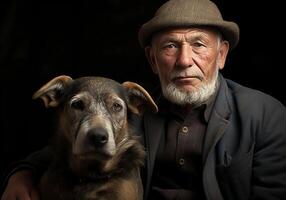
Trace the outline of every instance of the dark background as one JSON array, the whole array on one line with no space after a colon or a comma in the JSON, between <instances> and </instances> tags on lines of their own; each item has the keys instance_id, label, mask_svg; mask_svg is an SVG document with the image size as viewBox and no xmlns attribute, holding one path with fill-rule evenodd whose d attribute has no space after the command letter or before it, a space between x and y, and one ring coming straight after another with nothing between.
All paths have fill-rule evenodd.
<instances>
[{"instance_id":1,"label":"dark background","mask_svg":"<svg viewBox=\"0 0 286 200\"><path fill-rule=\"evenodd\" d=\"M144 57L144 52L139 46L137 39L137 33L142 23L151 17L156 9L165 0L118 0L76 1L76 3L64 3L49 1L2 0L0 10L0 118L1 135L0 142L0 168L1 176L10 163L23 157L45 145L53 130L53 112L44 108L40 102L31 100L32 94L43 84L58 75L65 74L75 77L90 75L110 77L121 82L127 80L136 81L150 91L157 81ZM222 72L225 76L246 86L266 92L286 104L284 64L285 56L285 22L281 19L285 18L282 3L256 0L249 1L239 0L215 0L225 19L237 22L241 29L240 43L236 49L230 53L226 67Z\"/></svg>"}]
</instances>

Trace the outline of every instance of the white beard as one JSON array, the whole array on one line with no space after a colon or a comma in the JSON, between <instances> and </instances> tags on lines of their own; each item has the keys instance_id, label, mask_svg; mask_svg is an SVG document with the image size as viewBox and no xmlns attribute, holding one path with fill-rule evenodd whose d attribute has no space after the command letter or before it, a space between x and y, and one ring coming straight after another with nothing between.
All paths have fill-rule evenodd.
<instances>
[{"instance_id":1,"label":"white beard","mask_svg":"<svg viewBox=\"0 0 286 200\"><path fill-rule=\"evenodd\" d=\"M194 91L187 91L177 87L174 83L170 83L167 85L162 82L161 81L162 86L162 90L164 97L173 103L177 104L178 105L183 105L183 106L188 104L197 107L207 102L210 97L214 94L219 84L218 83L218 70L217 70L213 77L209 82L205 83L204 83L198 88Z\"/></svg>"}]
</instances>

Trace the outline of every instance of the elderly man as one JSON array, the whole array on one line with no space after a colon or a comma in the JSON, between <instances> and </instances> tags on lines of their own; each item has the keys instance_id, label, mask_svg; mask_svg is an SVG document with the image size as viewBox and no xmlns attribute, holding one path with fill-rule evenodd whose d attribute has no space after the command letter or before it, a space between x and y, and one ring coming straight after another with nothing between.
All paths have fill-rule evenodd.
<instances>
[{"instance_id":1,"label":"elderly man","mask_svg":"<svg viewBox=\"0 0 286 200\"><path fill-rule=\"evenodd\" d=\"M208 0L170 0L158 9L154 17L140 28L139 35L139 42L144 49L148 60L153 70L160 77L161 89L156 95L160 113L156 114L147 113L143 116L142 125L147 153L146 165L142 175L144 181L145 199L152 199L169 200L173 199L226 200L267 199L265 200L285 199L286 193L286 111L284 106L272 97L261 92L244 87L223 77L218 71L224 67L229 49L235 48L239 39L239 28L235 23L224 20L215 4ZM11 176L2 200L19 200L37 199L37 192L34 186L32 172L39 172L43 163L48 163L48 150L34 155L18 166L28 169L20 171Z\"/></svg>"}]
</instances>

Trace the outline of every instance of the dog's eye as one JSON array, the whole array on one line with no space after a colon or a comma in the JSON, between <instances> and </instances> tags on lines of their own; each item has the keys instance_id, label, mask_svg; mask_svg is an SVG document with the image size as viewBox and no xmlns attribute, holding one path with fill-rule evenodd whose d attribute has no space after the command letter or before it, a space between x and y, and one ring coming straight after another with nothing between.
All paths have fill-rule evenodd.
<instances>
[{"instance_id":1,"label":"dog's eye","mask_svg":"<svg viewBox=\"0 0 286 200\"><path fill-rule=\"evenodd\" d=\"M123 106L118 103L113 103L112 107L112 111L117 112L121 111L123 107L121 107Z\"/></svg>"},{"instance_id":2,"label":"dog's eye","mask_svg":"<svg viewBox=\"0 0 286 200\"><path fill-rule=\"evenodd\" d=\"M70 104L71 108L79 110L83 110L84 108L84 102L82 100L78 99L76 100L72 100Z\"/></svg>"}]
</instances>

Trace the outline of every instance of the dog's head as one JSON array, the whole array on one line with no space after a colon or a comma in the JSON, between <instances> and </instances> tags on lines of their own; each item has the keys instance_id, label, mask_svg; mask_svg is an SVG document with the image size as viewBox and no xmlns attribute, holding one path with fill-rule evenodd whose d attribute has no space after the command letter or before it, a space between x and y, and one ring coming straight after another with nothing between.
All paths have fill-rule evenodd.
<instances>
[{"instance_id":1,"label":"dog's head","mask_svg":"<svg viewBox=\"0 0 286 200\"><path fill-rule=\"evenodd\" d=\"M47 83L43 86L33 95L33 99L41 98L46 107L55 107L59 108L59 131L61 135L69 144L69 153L73 155L76 159L85 160L105 160L110 158L116 154L118 145L129 137L128 124L128 116L129 112L140 114L147 108L154 112L157 112L157 107L147 91L137 84L132 82L125 82L121 84L113 80L101 77L85 77L73 79L68 76L58 76Z\"/></svg>"}]
</instances>

